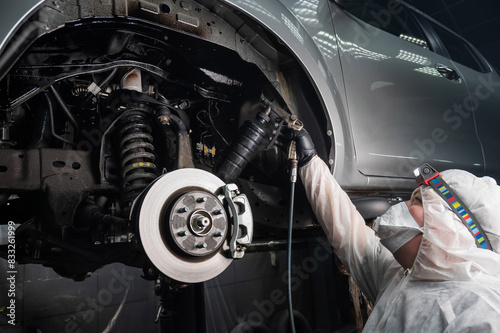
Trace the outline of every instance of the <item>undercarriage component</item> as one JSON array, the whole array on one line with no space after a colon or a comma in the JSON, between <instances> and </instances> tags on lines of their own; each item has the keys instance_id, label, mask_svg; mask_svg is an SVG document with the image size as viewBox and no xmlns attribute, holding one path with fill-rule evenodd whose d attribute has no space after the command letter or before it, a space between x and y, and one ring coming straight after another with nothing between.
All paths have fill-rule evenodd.
<instances>
[{"instance_id":1,"label":"undercarriage component","mask_svg":"<svg viewBox=\"0 0 500 333\"><path fill-rule=\"evenodd\" d=\"M171 172L159 178L149 187L141 195L133 205L132 214L132 219L138 221L139 236L143 247L152 263L165 275L175 280L188 283L202 282L215 277L227 268L233 259L229 251L229 235L236 226L231 224L224 204L227 194L224 193L225 183L214 175L205 171L197 169L180 169ZM251 211L235 212L242 214L247 218Z\"/></svg>"},{"instance_id":2,"label":"undercarriage component","mask_svg":"<svg viewBox=\"0 0 500 333\"><path fill-rule=\"evenodd\" d=\"M121 119L121 127L118 132L120 139L119 145L120 147L121 172L122 182L121 186L122 196L122 206L127 207L154 178L155 180L158 175L154 150L151 125L148 123L151 116L141 110L137 109L128 111Z\"/></svg>"},{"instance_id":3,"label":"undercarriage component","mask_svg":"<svg viewBox=\"0 0 500 333\"><path fill-rule=\"evenodd\" d=\"M170 234L178 248L190 255L195 256L205 256L216 252L223 243L226 238L228 227L228 219L221 201L212 194L205 191L189 191L179 197L170 210L169 223L169 228Z\"/></svg>"},{"instance_id":4,"label":"undercarriage component","mask_svg":"<svg viewBox=\"0 0 500 333\"><path fill-rule=\"evenodd\" d=\"M233 231L230 243L230 253L233 258L242 258L245 250L244 245L248 245L252 242L253 234L253 220L248 198L243 194L233 197L232 192L239 192L237 186L234 184L229 184L225 186L226 201L228 201L228 205L233 217Z\"/></svg>"}]
</instances>

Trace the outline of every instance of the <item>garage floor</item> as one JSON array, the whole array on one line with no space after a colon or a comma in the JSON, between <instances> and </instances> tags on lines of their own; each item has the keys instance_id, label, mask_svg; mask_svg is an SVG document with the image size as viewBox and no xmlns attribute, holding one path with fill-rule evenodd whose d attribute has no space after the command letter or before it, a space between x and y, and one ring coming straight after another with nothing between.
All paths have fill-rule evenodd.
<instances>
[{"instance_id":1,"label":"garage floor","mask_svg":"<svg viewBox=\"0 0 500 333\"><path fill-rule=\"evenodd\" d=\"M0 331L5 333L16 332L35 332L39 333L56 332L159 332L159 327L154 323L158 302L154 293L154 283L141 278L142 270L125 266L121 264L112 264L98 270L82 282L78 282L58 276L51 268L46 268L40 265L21 265L17 266L16 285L16 326L7 324L8 317L4 315L0 316ZM8 286L6 278L1 278L0 285L1 304L7 299ZM0 260L0 271L7 272L7 262L4 260Z\"/></svg>"},{"instance_id":2,"label":"garage floor","mask_svg":"<svg viewBox=\"0 0 500 333\"><path fill-rule=\"evenodd\" d=\"M19 265L16 277L16 326L8 325L6 315L0 316L0 332L91 332L161 332L160 325L155 323L160 298L155 295L154 282L143 280L142 270L118 264L112 264L98 270L82 282L78 282L58 276L52 269L37 265ZM194 297L192 292L180 296L182 301L172 305L177 315L173 319L177 327L187 328L181 333L266 332L286 332L287 309L286 296L286 251L247 253L244 258L233 262L226 271L217 277L196 287L199 296ZM293 251L292 285L296 324L299 332L353 332L352 306L346 276L338 272L330 246L313 241L306 241L301 248ZM5 277L0 282L0 294L4 303L9 287ZM193 302L201 303L203 310L198 314L180 303L191 306ZM0 271L7 272L6 260L0 260ZM195 321L198 325L186 325Z\"/></svg>"}]
</instances>

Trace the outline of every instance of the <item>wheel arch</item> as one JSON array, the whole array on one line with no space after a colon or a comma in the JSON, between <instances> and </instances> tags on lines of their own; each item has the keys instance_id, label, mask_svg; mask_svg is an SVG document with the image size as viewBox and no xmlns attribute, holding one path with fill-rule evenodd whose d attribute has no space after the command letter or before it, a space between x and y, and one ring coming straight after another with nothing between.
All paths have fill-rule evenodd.
<instances>
[{"instance_id":1,"label":"wheel arch","mask_svg":"<svg viewBox=\"0 0 500 333\"><path fill-rule=\"evenodd\" d=\"M318 39L314 37L297 17L292 8L285 5L279 1L267 0L259 1L258 5L252 2L241 0L224 0L218 6L230 7L244 14L248 20L252 20L263 28L287 49L307 77L307 82L311 89L305 88L305 82L298 77L292 78L292 85L299 84L301 88L289 87L288 94L306 94L313 91L318 100L325 123L314 123L308 119L312 116L318 118L318 110L308 110L306 105L299 103L296 107L305 107L307 112L296 110L317 143L330 148L321 156L327 159L331 166L332 172L342 174L346 166L345 161L354 161L354 149L351 145L349 123L342 97L344 93L343 80L339 69L334 78L332 66L340 66L337 54L330 59L325 59L325 54L320 47ZM260 53L264 53L251 39L249 43ZM302 102L310 102L310 96L302 96ZM334 34L333 25L324 28ZM283 96L286 102L294 107L294 103ZM336 53L337 44L330 45ZM243 31L242 27L236 27L239 34ZM209 6L210 1L199 0Z\"/></svg>"}]
</instances>

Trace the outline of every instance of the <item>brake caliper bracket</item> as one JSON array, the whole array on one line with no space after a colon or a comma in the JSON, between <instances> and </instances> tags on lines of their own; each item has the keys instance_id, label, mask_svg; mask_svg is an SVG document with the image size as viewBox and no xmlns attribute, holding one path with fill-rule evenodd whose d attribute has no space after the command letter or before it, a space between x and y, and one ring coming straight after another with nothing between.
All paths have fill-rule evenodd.
<instances>
[{"instance_id":1,"label":"brake caliper bracket","mask_svg":"<svg viewBox=\"0 0 500 333\"><path fill-rule=\"evenodd\" d=\"M238 194L238 187L234 184L227 184L224 188L224 192L232 217L233 225L233 229L229 245L230 245L230 249L231 257L238 260L244 256L245 245L249 245L251 243L253 236L253 218L249 201L245 194Z\"/></svg>"}]
</instances>

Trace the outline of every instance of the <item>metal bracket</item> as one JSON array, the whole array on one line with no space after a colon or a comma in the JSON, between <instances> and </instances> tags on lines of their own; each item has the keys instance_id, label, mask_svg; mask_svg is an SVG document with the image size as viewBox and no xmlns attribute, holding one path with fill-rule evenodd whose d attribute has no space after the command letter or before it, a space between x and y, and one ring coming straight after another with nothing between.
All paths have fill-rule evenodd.
<instances>
[{"instance_id":1,"label":"metal bracket","mask_svg":"<svg viewBox=\"0 0 500 333\"><path fill-rule=\"evenodd\" d=\"M428 163L424 163L424 164L414 170L414 175L417 186L419 186L423 184L428 185L431 180L439 176L441 176L440 173L429 164Z\"/></svg>"},{"instance_id":2,"label":"metal bracket","mask_svg":"<svg viewBox=\"0 0 500 333\"><path fill-rule=\"evenodd\" d=\"M241 194L233 196L233 192L238 191L238 187L234 184L227 184L224 188L224 192L233 221L233 230L230 242L230 249L231 257L235 259L243 258L245 249L243 245L248 245L251 243L253 236L253 217L249 201L245 194Z\"/></svg>"},{"instance_id":3,"label":"metal bracket","mask_svg":"<svg viewBox=\"0 0 500 333\"><path fill-rule=\"evenodd\" d=\"M303 125L302 121L299 120L295 114L288 112L282 108L277 105L274 104L266 98L262 97L261 102L269 108L277 115L284 120L287 125L288 128L299 131L303 129L304 125Z\"/></svg>"}]
</instances>

